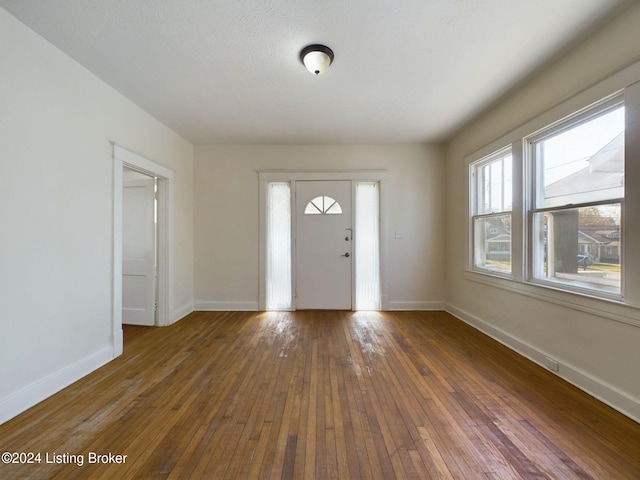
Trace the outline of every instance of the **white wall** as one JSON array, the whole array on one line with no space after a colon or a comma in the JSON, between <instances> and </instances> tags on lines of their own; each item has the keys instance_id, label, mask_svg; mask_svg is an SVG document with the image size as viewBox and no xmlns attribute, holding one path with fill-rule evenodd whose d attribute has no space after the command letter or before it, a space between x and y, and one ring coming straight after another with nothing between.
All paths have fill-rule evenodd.
<instances>
[{"instance_id":1,"label":"white wall","mask_svg":"<svg viewBox=\"0 0 640 480\"><path fill-rule=\"evenodd\" d=\"M112 317L113 162L111 140L175 171L174 273L170 303L175 317L191 310L193 286L193 147L0 8L0 55L2 72L0 79L0 238L0 423L113 358Z\"/></svg>"},{"instance_id":2,"label":"white wall","mask_svg":"<svg viewBox=\"0 0 640 480\"><path fill-rule=\"evenodd\" d=\"M258 308L259 284L259 170L348 170L387 169L388 226L389 306L394 309L417 309L442 308L444 296L444 241L443 194L444 172L443 153L440 147L416 145L376 146L196 146L195 161L195 289L196 309ZM404 234L402 241L393 238L396 230Z\"/></svg>"},{"instance_id":3,"label":"white wall","mask_svg":"<svg viewBox=\"0 0 640 480\"><path fill-rule=\"evenodd\" d=\"M560 361L560 375L635 418L640 419L640 316L638 309L624 309L622 317L617 306L601 302L592 302L570 294L560 295L547 299L518 293L472 281L465 274L465 260L468 250L466 231L468 216L467 202L468 176L464 157L551 108L640 55L638 28L640 24L640 5L636 5L615 19L576 48L562 57L460 132L449 144L447 152L447 302L449 310L538 362L544 362L545 355Z\"/></svg>"}]
</instances>

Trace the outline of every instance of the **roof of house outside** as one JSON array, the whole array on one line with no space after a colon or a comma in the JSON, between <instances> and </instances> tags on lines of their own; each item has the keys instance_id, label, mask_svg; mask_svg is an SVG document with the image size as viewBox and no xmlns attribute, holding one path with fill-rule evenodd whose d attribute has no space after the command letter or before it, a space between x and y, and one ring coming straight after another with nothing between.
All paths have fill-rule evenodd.
<instances>
[{"instance_id":1,"label":"roof of house outside","mask_svg":"<svg viewBox=\"0 0 640 480\"><path fill-rule=\"evenodd\" d=\"M622 132L595 154L588 159L588 166L549 185L545 189L545 201L552 200L553 205L558 205L582 202L581 196L585 194L593 195L594 192L601 192L604 196L608 190L614 198L622 195L615 191L624 187L624 132Z\"/></svg>"}]
</instances>

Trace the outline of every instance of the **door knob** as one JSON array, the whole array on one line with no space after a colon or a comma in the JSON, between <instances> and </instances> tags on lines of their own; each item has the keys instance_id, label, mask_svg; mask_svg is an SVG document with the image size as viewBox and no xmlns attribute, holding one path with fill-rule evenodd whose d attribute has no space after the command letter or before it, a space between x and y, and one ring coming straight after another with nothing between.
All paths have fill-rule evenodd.
<instances>
[{"instance_id":1,"label":"door knob","mask_svg":"<svg viewBox=\"0 0 640 480\"><path fill-rule=\"evenodd\" d=\"M340 256L346 257L350 257L350 255L348 252L342 255Z\"/></svg>"}]
</instances>

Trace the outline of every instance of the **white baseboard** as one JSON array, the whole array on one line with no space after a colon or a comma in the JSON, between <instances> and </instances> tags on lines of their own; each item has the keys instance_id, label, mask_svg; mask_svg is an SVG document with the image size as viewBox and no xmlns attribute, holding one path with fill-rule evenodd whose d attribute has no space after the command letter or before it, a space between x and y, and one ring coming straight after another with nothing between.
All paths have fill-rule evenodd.
<instances>
[{"instance_id":1,"label":"white baseboard","mask_svg":"<svg viewBox=\"0 0 640 480\"><path fill-rule=\"evenodd\" d=\"M114 358L123 354L123 343L124 342L122 326L120 329L114 333L113 338L113 356Z\"/></svg>"},{"instance_id":2,"label":"white baseboard","mask_svg":"<svg viewBox=\"0 0 640 480\"><path fill-rule=\"evenodd\" d=\"M425 301L417 302L389 301L386 305L386 310L393 311L440 311L444 310L445 306L444 302L435 302Z\"/></svg>"},{"instance_id":3,"label":"white baseboard","mask_svg":"<svg viewBox=\"0 0 640 480\"><path fill-rule=\"evenodd\" d=\"M257 301L216 301L195 301L195 311L259 311L259 306Z\"/></svg>"},{"instance_id":4,"label":"white baseboard","mask_svg":"<svg viewBox=\"0 0 640 480\"><path fill-rule=\"evenodd\" d=\"M180 307L171 309L171 324L175 323L182 319L194 311L194 307L193 303L189 303Z\"/></svg>"},{"instance_id":5,"label":"white baseboard","mask_svg":"<svg viewBox=\"0 0 640 480\"><path fill-rule=\"evenodd\" d=\"M247 301L196 301L194 311L260 311L259 302ZM445 302L412 302L390 301L383 303L383 311L441 311L445 309Z\"/></svg>"},{"instance_id":6,"label":"white baseboard","mask_svg":"<svg viewBox=\"0 0 640 480\"><path fill-rule=\"evenodd\" d=\"M104 365L114 358L114 347L107 347L52 374L5 397L0 400L0 425L54 394Z\"/></svg>"},{"instance_id":7,"label":"white baseboard","mask_svg":"<svg viewBox=\"0 0 640 480\"><path fill-rule=\"evenodd\" d=\"M640 423L640 400L635 398L580 369L567 363L559 362L559 370L553 373L635 421ZM452 305L446 305L445 310L452 315L470 325L537 364L545 368L545 360L554 357L530 345L493 326L476 316Z\"/></svg>"}]
</instances>

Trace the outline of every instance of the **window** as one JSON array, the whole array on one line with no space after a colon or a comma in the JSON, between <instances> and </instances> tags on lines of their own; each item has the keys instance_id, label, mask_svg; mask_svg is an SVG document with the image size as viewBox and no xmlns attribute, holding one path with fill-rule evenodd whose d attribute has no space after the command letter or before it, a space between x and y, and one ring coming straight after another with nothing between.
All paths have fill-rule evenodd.
<instances>
[{"instance_id":1,"label":"window","mask_svg":"<svg viewBox=\"0 0 640 480\"><path fill-rule=\"evenodd\" d=\"M607 77L504 134L465 159L469 169L469 199L467 269L466 278L496 287L554 301L571 307L586 305L611 314L611 318L636 318L640 305L640 167L640 64L636 63ZM500 255L510 261L499 261Z\"/></svg>"},{"instance_id":2,"label":"window","mask_svg":"<svg viewBox=\"0 0 640 480\"><path fill-rule=\"evenodd\" d=\"M304 212L305 215L309 215L342 214L342 209L339 203L334 199L328 196L319 196L311 200L306 206Z\"/></svg>"},{"instance_id":3,"label":"window","mask_svg":"<svg viewBox=\"0 0 640 480\"><path fill-rule=\"evenodd\" d=\"M586 289L615 294L621 294L621 244L620 234L624 196L625 163L624 158L625 111L621 96L548 128L528 139L532 185L530 214L531 272L532 280L577 289Z\"/></svg>"},{"instance_id":4,"label":"window","mask_svg":"<svg viewBox=\"0 0 640 480\"><path fill-rule=\"evenodd\" d=\"M266 310L290 310L292 306L291 225L291 201L290 184L286 182L274 182L268 183L267 196L267 223L266 227L267 233L266 268Z\"/></svg>"},{"instance_id":5,"label":"window","mask_svg":"<svg viewBox=\"0 0 640 480\"><path fill-rule=\"evenodd\" d=\"M472 200L473 264L473 269L506 275L511 274L511 231L512 191L513 187L511 147L497 152L476 162L471 165L472 185L475 194Z\"/></svg>"},{"instance_id":6,"label":"window","mask_svg":"<svg viewBox=\"0 0 640 480\"><path fill-rule=\"evenodd\" d=\"M355 310L377 310L381 309L380 284L380 259L379 202L379 184L375 182L356 182L355 229L355 285L356 289L355 302Z\"/></svg>"}]
</instances>

